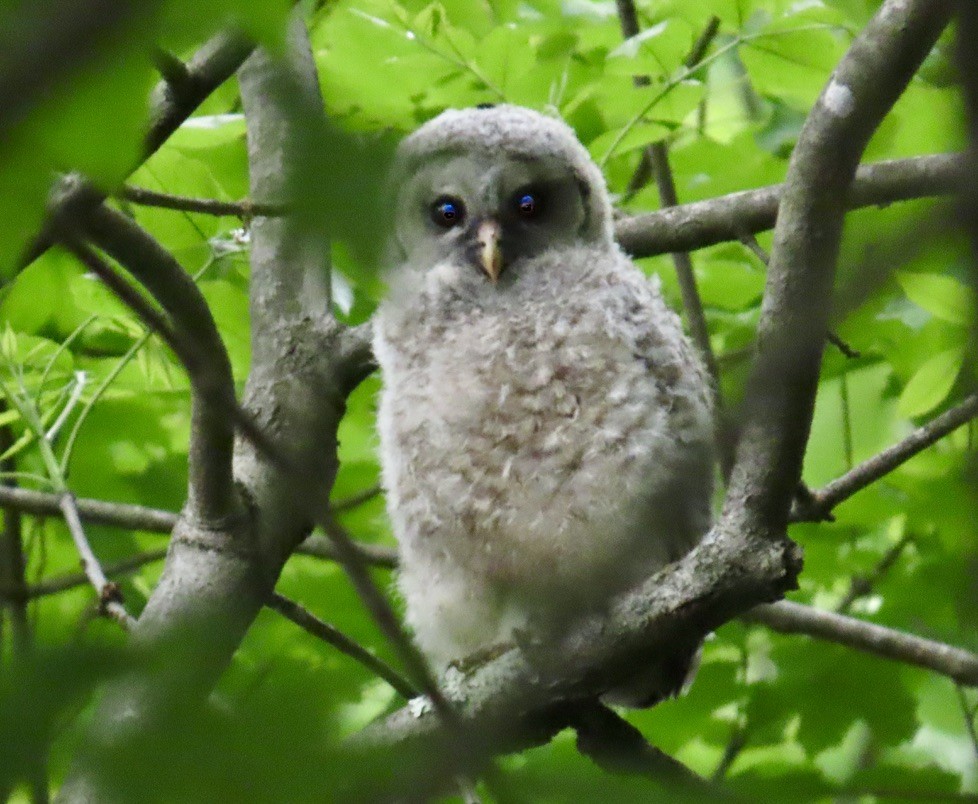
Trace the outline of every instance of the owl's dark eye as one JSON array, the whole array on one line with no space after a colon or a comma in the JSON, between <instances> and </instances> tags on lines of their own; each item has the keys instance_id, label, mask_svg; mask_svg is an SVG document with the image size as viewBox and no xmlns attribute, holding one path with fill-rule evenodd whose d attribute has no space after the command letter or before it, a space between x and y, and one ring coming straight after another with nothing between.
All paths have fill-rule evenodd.
<instances>
[{"instance_id":1,"label":"owl's dark eye","mask_svg":"<svg viewBox=\"0 0 978 804\"><path fill-rule=\"evenodd\" d=\"M465 210L463 202L457 198L449 196L442 196L435 200L431 207L431 217L434 223L443 228L452 228L458 225L463 221L465 214Z\"/></svg>"},{"instance_id":2,"label":"owl's dark eye","mask_svg":"<svg viewBox=\"0 0 978 804\"><path fill-rule=\"evenodd\" d=\"M539 193L523 191L516 195L515 200L515 204L516 210L520 217L527 219L531 219L536 217L540 214L541 208L541 197Z\"/></svg>"}]
</instances>

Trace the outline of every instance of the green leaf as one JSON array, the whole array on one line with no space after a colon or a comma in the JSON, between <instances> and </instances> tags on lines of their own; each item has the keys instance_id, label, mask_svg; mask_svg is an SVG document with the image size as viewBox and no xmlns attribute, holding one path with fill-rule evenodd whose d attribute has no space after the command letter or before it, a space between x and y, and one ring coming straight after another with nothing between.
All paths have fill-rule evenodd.
<instances>
[{"instance_id":1,"label":"green leaf","mask_svg":"<svg viewBox=\"0 0 978 804\"><path fill-rule=\"evenodd\" d=\"M901 415L910 418L929 412L946 399L952 388L962 367L965 353L962 346L939 353L925 362L909 380L899 398L898 409Z\"/></svg>"},{"instance_id":2,"label":"green leaf","mask_svg":"<svg viewBox=\"0 0 978 804\"><path fill-rule=\"evenodd\" d=\"M898 272L895 277L909 299L938 318L957 324L968 326L974 321L975 303L972 291L964 284L953 277L939 274Z\"/></svg>"}]
</instances>

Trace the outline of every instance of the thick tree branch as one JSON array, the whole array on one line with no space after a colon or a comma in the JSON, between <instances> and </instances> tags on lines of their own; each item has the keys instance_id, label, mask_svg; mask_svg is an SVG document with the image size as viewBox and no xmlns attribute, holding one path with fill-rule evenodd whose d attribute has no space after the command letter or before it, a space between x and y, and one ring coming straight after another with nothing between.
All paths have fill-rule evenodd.
<instances>
[{"instance_id":1,"label":"thick tree branch","mask_svg":"<svg viewBox=\"0 0 978 804\"><path fill-rule=\"evenodd\" d=\"M967 686L978 686L978 655L948 645L828 611L823 611L789 601L780 601L776 603L754 608L743 618L749 621L759 623L782 633L803 634L844 645L860 651L935 671Z\"/></svg>"},{"instance_id":2,"label":"thick tree branch","mask_svg":"<svg viewBox=\"0 0 978 804\"><path fill-rule=\"evenodd\" d=\"M233 420L229 413L235 406L235 393L230 361L209 308L193 280L156 240L127 217L103 205L97 205L80 220L85 233L147 288L166 313L169 319L166 325L131 293L124 299L139 310L145 323L160 334L174 350L187 371L191 386L191 438L188 458L190 481L187 506L190 515L215 526L238 515L238 502L234 491L232 470ZM72 248L104 281L113 282L111 275L88 253L76 246ZM117 293L125 291L116 283L112 287Z\"/></svg>"},{"instance_id":3,"label":"thick tree branch","mask_svg":"<svg viewBox=\"0 0 978 804\"><path fill-rule=\"evenodd\" d=\"M685 800L694 795L710 801L730 799L729 794L717 785L712 784L670 756L648 743L640 731L612 710L595 700L566 705L561 713L577 733L577 746L580 753L589 757L601 768L609 773L637 775L646 777Z\"/></svg>"},{"instance_id":4,"label":"thick tree branch","mask_svg":"<svg viewBox=\"0 0 978 804\"><path fill-rule=\"evenodd\" d=\"M184 517L176 525L162 576L134 630L141 645L159 652L193 645L192 662L167 664L154 672L136 672L107 686L87 740L88 752L109 752L171 711L173 699L190 700L207 694L270 594L284 562L309 531L312 511L325 510L336 469L336 431L344 408L336 361L338 330L321 301L328 298L328 278L323 269L324 246L298 251L263 225L260 217L253 228L251 290L253 347L252 369L246 389L246 404L254 421L249 425L271 443L297 445L288 457L289 472L258 451L257 439L237 442L234 459L235 480L248 505L242 516L214 529ZM264 53L255 54L239 77L249 125L249 158L253 166L251 196L262 201L274 198L283 167L293 156L288 126L303 124L290 118L293 110L270 86L278 73L295 73L307 88L306 102L321 101L315 87L315 69L301 22L297 18L288 35L287 59L277 60ZM100 775L111 770L101 764L79 764L61 792L65 801L102 800L106 783ZM261 129L269 136L254 136Z\"/></svg>"},{"instance_id":5,"label":"thick tree branch","mask_svg":"<svg viewBox=\"0 0 978 804\"><path fill-rule=\"evenodd\" d=\"M790 503L800 479L802 461L809 432L831 302L833 278L845 211L837 200L847 196L863 151L874 130L904 89L950 19L950 3L945 0L887 0L848 50L807 118L791 159L778 216L758 331L757 355L749 387L760 389L749 406L750 413L742 429L724 512L726 522L740 523L762 522L775 534L783 532L789 516Z\"/></svg>"},{"instance_id":6,"label":"thick tree branch","mask_svg":"<svg viewBox=\"0 0 978 804\"><path fill-rule=\"evenodd\" d=\"M917 429L901 441L860 464L822 488L813 492L810 498L794 512L792 517L794 521L819 521L827 518L835 506L897 468L920 452L978 415L978 394L976 394Z\"/></svg>"},{"instance_id":7,"label":"thick tree branch","mask_svg":"<svg viewBox=\"0 0 978 804\"><path fill-rule=\"evenodd\" d=\"M362 364L359 339L352 345L328 315L330 306L327 241L300 228L293 218L257 217L252 228L252 267L251 300L253 367L248 389L258 388L265 369L278 372L283 333L291 333L293 327L325 326L340 344L337 366L344 366L338 378L345 391L358 381L358 367ZM253 198L260 203L280 204L291 199L301 172L309 167L280 159L275 148L297 155L311 131L323 130L322 103L311 58L305 47L310 69L290 74L252 70L253 59L242 72L242 90L247 119ZM309 500L308 514L322 526L363 602L397 651L413 681L431 697L442 716L451 721L452 714L424 660L402 628L385 597L376 588L355 545L329 515L322 484L297 494L294 472L289 483L280 487L283 506L294 507L296 497ZM282 461L267 452L254 454L253 458L280 472ZM277 115L256 104L267 105L269 96L276 98L279 108ZM321 350L322 335L305 348ZM274 392L277 396L284 390L280 378ZM276 415L267 425L277 425L281 415ZM335 473L335 451L329 473ZM310 388L288 390L309 394ZM283 312L287 326L283 329Z\"/></svg>"},{"instance_id":8,"label":"thick tree branch","mask_svg":"<svg viewBox=\"0 0 978 804\"><path fill-rule=\"evenodd\" d=\"M745 236L774 228L785 185L779 184L620 219L615 224L616 238L624 250L635 257L648 257L670 252L694 250L723 242L740 240ZM884 205L900 201L953 194L960 185L964 174L964 157L957 154L941 154L887 161L861 166L845 196L847 209Z\"/></svg>"},{"instance_id":9,"label":"thick tree branch","mask_svg":"<svg viewBox=\"0 0 978 804\"><path fill-rule=\"evenodd\" d=\"M254 48L254 44L238 32L222 32L205 43L186 64L187 80L176 86L163 79L154 90L150 100L149 128L144 140L142 157L133 168L133 172L162 146L162 145L197 108L207 98L236 71ZM78 211L83 211L101 202L105 197L78 176L67 176L59 181L53 190L49 218L54 221L62 220ZM47 225L22 260L22 266L34 261L53 244L52 229Z\"/></svg>"}]
</instances>

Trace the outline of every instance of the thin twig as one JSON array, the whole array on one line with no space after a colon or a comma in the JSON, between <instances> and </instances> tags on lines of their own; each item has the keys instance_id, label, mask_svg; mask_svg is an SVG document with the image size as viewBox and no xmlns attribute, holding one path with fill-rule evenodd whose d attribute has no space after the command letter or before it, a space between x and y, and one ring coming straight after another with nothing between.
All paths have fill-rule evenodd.
<instances>
[{"instance_id":1,"label":"thin twig","mask_svg":"<svg viewBox=\"0 0 978 804\"><path fill-rule=\"evenodd\" d=\"M770 256L767 252L759 243L753 233L747 233L742 235L739 239L761 262L764 266L768 266L770 261ZM846 358L855 359L861 357L861 353L854 349L839 336L830 330L826 335L826 340L837 348Z\"/></svg>"},{"instance_id":2,"label":"thin twig","mask_svg":"<svg viewBox=\"0 0 978 804\"><path fill-rule=\"evenodd\" d=\"M354 542L346 532L330 515L319 517L319 523L333 544L339 563L344 567L358 594L385 635L392 644L408 671L419 687L429 698L443 720L453 728L458 728L458 719L454 709L442 693L425 659L405 632L390 605L370 578L366 565Z\"/></svg>"},{"instance_id":3,"label":"thin twig","mask_svg":"<svg viewBox=\"0 0 978 804\"><path fill-rule=\"evenodd\" d=\"M850 359L857 359L862 356L861 352L855 349L835 333L830 331L827 335L827 341L837 348L844 356Z\"/></svg>"},{"instance_id":4,"label":"thin twig","mask_svg":"<svg viewBox=\"0 0 978 804\"><path fill-rule=\"evenodd\" d=\"M962 715L965 723L965 727L969 737L976 759L978 759L978 731L976 731L975 718L975 710L969 703L963 686L958 682L955 686Z\"/></svg>"},{"instance_id":5,"label":"thin twig","mask_svg":"<svg viewBox=\"0 0 978 804\"><path fill-rule=\"evenodd\" d=\"M734 726L719 762L710 777L712 782L719 782L725 777L736 760L748 743L749 732L743 724L739 723Z\"/></svg>"},{"instance_id":6,"label":"thin twig","mask_svg":"<svg viewBox=\"0 0 978 804\"><path fill-rule=\"evenodd\" d=\"M287 214L288 210L284 205L275 204L257 203L247 199L235 202L213 199L185 197L134 186L126 184L121 191L121 197L133 203L146 206L218 216L230 216L248 220L256 216L276 217Z\"/></svg>"},{"instance_id":7,"label":"thin twig","mask_svg":"<svg viewBox=\"0 0 978 804\"><path fill-rule=\"evenodd\" d=\"M122 604L122 598L117 585L108 582L87 539L74 499L49 440L45 437L43 423L34 401L28 397L22 384L16 391L0 377L0 388L9 403L15 407L28 427L35 433L41 459L58 498L58 506L74 541L79 554L83 570L97 592L99 600L99 612L115 620L127 630L135 623Z\"/></svg>"},{"instance_id":8,"label":"thin twig","mask_svg":"<svg viewBox=\"0 0 978 804\"><path fill-rule=\"evenodd\" d=\"M90 583L90 578L85 572L80 573L70 573L40 581L19 589L14 588L8 589L0 588L0 595L6 595L12 598L17 597L29 600L61 593ZM131 573L149 564L164 559L167 552L165 548L139 553L109 565L102 566L102 573L108 578L113 578Z\"/></svg>"},{"instance_id":9,"label":"thin twig","mask_svg":"<svg viewBox=\"0 0 978 804\"><path fill-rule=\"evenodd\" d=\"M61 495L61 509L79 555L83 570L98 594L99 611L114 619L124 628L129 631L136 621L126 610L123 605L121 592L117 584L110 582L105 575L97 558L92 550L87 538L74 501L74 496L68 491Z\"/></svg>"},{"instance_id":10,"label":"thin twig","mask_svg":"<svg viewBox=\"0 0 978 804\"><path fill-rule=\"evenodd\" d=\"M770 256L765 249L761 246L756 237L753 233L747 233L738 238L740 242L748 248L760 261L766 268L770 262Z\"/></svg>"},{"instance_id":11,"label":"thin twig","mask_svg":"<svg viewBox=\"0 0 978 804\"><path fill-rule=\"evenodd\" d=\"M354 545L363 562L373 567L389 569L396 568L398 561L397 549L367 543L357 542ZM311 535L301 543L294 552L331 561L338 561L338 555L335 547L329 539L320 535Z\"/></svg>"},{"instance_id":12,"label":"thin twig","mask_svg":"<svg viewBox=\"0 0 978 804\"><path fill-rule=\"evenodd\" d=\"M415 697L418 693L410 682L382 660L331 625L318 618L302 606L278 593L274 593L267 605L309 633L326 642L348 656L359 662L376 675L384 680L407 701Z\"/></svg>"},{"instance_id":13,"label":"thin twig","mask_svg":"<svg viewBox=\"0 0 978 804\"><path fill-rule=\"evenodd\" d=\"M335 514L347 511L360 506L380 495L383 489L379 483L363 491L340 500L330 505L330 511Z\"/></svg>"},{"instance_id":14,"label":"thin twig","mask_svg":"<svg viewBox=\"0 0 978 804\"><path fill-rule=\"evenodd\" d=\"M110 502L92 499L78 499L76 507L82 520L94 524L159 533L170 533L178 520L178 515L172 512L133 504ZM10 507L26 513L43 516L62 516L58 494L37 491L0 484L0 507Z\"/></svg>"},{"instance_id":15,"label":"thin twig","mask_svg":"<svg viewBox=\"0 0 978 804\"><path fill-rule=\"evenodd\" d=\"M897 468L914 456L978 415L978 394L973 394L959 404L914 431L901 441L860 464L813 494L810 501L793 512L792 521L818 521L824 519L836 505Z\"/></svg>"},{"instance_id":16,"label":"thin twig","mask_svg":"<svg viewBox=\"0 0 978 804\"><path fill-rule=\"evenodd\" d=\"M168 534L172 531L179 518L178 513L137 505L82 498L76 500L76 507L83 522L125 529ZM43 516L62 516L58 494L24 489L0 484L0 507L9 507L25 513ZM375 567L391 569L397 565L397 552L392 548L374 544L356 543L356 548L365 562ZM295 549L298 553L333 561L337 560L336 550L328 539L320 535L311 535Z\"/></svg>"},{"instance_id":17,"label":"thin twig","mask_svg":"<svg viewBox=\"0 0 978 804\"><path fill-rule=\"evenodd\" d=\"M687 317L691 334L707 366L713 386L715 399L719 404L718 381L718 371L715 356L711 346L706 318L696 281L690 256L687 252L679 251L672 254L679 284L683 307ZM651 145L652 157L662 208L669 208L678 206L678 199L671 167L669 163L667 146L661 141Z\"/></svg>"},{"instance_id":18,"label":"thin twig","mask_svg":"<svg viewBox=\"0 0 978 804\"><path fill-rule=\"evenodd\" d=\"M899 558L903 551L913 540L912 534L906 534L897 542L891 546L868 575L854 575L850 582L850 588L836 608L837 613L846 614L856 600L868 594L873 588L889 571Z\"/></svg>"},{"instance_id":19,"label":"thin twig","mask_svg":"<svg viewBox=\"0 0 978 804\"><path fill-rule=\"evenodd\" d=\"M853 441L850 400L847 374L843 372L840 377L840 396L842 423L842 429L843 451L847 470L851 470L853 465L854 459Z\"/></svg>"}]
</instances>

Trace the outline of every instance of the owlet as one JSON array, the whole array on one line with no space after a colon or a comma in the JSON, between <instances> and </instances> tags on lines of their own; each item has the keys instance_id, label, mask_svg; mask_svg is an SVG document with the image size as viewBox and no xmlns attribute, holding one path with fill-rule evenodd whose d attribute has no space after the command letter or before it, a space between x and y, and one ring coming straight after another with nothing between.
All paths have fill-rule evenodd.
<instances>
[{"instance_id":1,"label":"owlet","mask_svg":"<svg viewBox=\"0 0 978 804\"><path fill-rule=\"evenodd\" d=\"M444 112L404 140L399 150L390 184L396 208L389 250L388 295L377 314L374 348L384 376L378 424L387 506L400 553L399 587L406 603L407 619L423 652L440 668L527 631L558 631L585 617L599 616L611 597L639 583L692 548L709 526L713 470L710 396L703 364L658 289L614 244L609 196L602 175L568 125L525 108L503 105Z\"/></svg>"}]
</instances>

